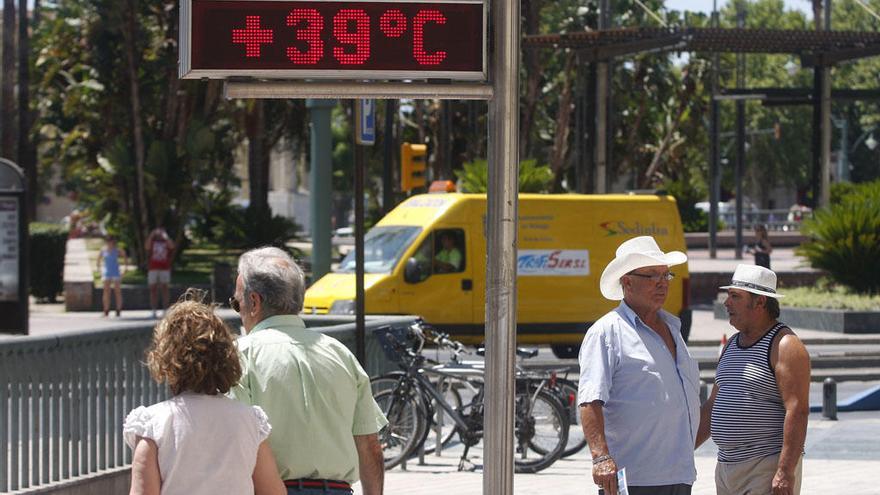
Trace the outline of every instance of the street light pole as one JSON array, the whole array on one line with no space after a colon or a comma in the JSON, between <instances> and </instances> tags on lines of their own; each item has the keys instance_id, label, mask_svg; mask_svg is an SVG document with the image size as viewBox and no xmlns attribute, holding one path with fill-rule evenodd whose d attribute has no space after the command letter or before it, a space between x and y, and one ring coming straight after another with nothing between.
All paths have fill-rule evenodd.
<instances>
[{"instance_id":1,"label":"street light pole","mask_svg":"<svg viewBox=\"0 0 880 495\"><path fill-rule=\"evenodd\" d=\"M743 217L743 190L742 186L745 161L745 100L736 100L736 136L737 154L735 170L735 216L736 223L735 232L735 259L741 260L743 252L743 235L742 231ZM736 75L737 89L745 87L745 55L737 52L737 71ZM745 25L745 13L743 4L737 4L737 26L742 29Z\"/></svg>"},{"instance_id":2,"label":"street light pole","mask_svg":"<svg viewBox=\"0 0 880 495\"><path fill-rule=\"evenodd\" d=\"M718 205L720 194L719 151L719 104L715 97L718 93L719 65L719 55L716 51L713 55L711 81L710 124L709 191L709 217L708 221L709 237L709 257L714 260L717 256ZM712 26L718 28L720 23L717 8L717 4L713 1Z\"/></svg>"}]
</instances>

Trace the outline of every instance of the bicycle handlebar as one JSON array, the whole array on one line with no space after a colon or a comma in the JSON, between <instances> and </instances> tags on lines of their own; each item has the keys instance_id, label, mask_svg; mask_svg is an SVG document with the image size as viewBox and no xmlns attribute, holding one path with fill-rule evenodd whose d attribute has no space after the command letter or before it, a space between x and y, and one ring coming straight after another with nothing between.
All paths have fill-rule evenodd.
<instances>
[{"instance_id":1,"label":"bicycle handlebar","mask_svg":"<svg viewBox=\"0 0 880 495\"><path fill-rule=\"evenodd\" d=\"M450 350L453 354L455 359L464 354L468 354L467 348L460 342L450 339L447 333L441 332L420 319L411 326L414 334L420 339L419 352L427 340L439 346Z\"/></svg>"}]
</instances>

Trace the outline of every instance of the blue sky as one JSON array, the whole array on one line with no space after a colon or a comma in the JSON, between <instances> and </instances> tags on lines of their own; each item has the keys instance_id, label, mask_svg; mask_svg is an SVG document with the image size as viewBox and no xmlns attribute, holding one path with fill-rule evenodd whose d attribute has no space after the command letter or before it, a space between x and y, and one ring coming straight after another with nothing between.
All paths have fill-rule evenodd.
<instances>
[{"instance_id":1,"label":"blue sky","mask_svg":"<svg viewBox=\"0 0 880 495\"><path fill-rule=\"evenodd\" d=\"M713 5L713 0L666 0L665 4L668 9L681 11L685 10L690 11L694 11L711 12ZM812 5L810 0L783 0L788 9L798 9L806 12L812 18ZM717 0L717 4L719 8L726 4L728 0Z\"/></svg>"}]
</instances>

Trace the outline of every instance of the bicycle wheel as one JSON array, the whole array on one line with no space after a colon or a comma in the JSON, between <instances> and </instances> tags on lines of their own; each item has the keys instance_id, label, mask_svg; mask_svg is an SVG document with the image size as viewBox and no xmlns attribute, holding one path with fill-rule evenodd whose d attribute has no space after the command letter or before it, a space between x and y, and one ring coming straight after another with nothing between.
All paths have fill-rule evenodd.
<instances>
[{"instance_id":1,"label":"bicycle wheel","mask_svg":"<svg viewBox=\"0 0 880 495\"><path fill-rule=\"evenodd\" d=\"M374 399L388 420L388 424L379 434L379 440L383 450L385 470L388 470L396 466L409 456L415 449L423 437L426 426L426 413L423 405L419 399L414 396L412 392L395 389L386 389L375 394Z\"/></svg>"},{"instance_id":2,"label":"bicycle wheel","mask_svg":"<svg viewBox=\"0 0 880 495\"><path fill-rule=\"evenodd\" d=\"M376 376L370 378L372 395L375 395L382 391L394 389L397 385L406 375L403 371L394 371L382 375Z\"/></svg>"},{"instance_id":3,"label":"bicycle wheel","mask_svg":"<svg viewBox=\"0 0 880 495\"><path fill-rule=\"evenodd\" d=\"M567 412L569 423L569 427L568 440L565 448L562 453L561 457L565 458L578 453L586 447L587 443L584 436L580 421L579 409L577 403L578 385L570 380L564 379L557 379L557 387L556 391Z\"/></svg>"},{"instance_id":4,"label":"bicycle wheel","mask_svg":"<svg viewBox=\"0 0 880 495\"><path fill-rule=\"evenodd\" d=\"M559 458L567 443L569 429L567 412L556 395L546 390L541 390L532 398L534 391L522 390L517 392L515 399L516 418L515 423L515 472L520 473L535 473L547 468Z\"/></svg>"},{"instance_id":5,"label":"bicycle wheel","mask_svg":"<svg viewBox=\"0 0 880 495\"><path fill-rule=\"evenodd\" d=\"M428 409L431 418L425 431L425 437L423 441L425 454L434 453L437 441L436 429L439 424L441 432L441 444L444 449L450 444L456 433L456 425L447 412L442 409L433 398L425 393L423 399L429 404ZM448 381L442 381L438 390L447 404L457 411L462 411L462 398L456 387L455 381Z\"/></svg>"}]
</instances>

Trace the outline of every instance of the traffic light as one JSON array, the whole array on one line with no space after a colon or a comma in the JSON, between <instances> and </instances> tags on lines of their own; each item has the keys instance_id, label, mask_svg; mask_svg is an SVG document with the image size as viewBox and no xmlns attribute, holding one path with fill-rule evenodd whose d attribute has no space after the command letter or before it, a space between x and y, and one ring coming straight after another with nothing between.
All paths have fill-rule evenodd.
<instances>
[{"instance_id":1,"label":"traffic light","mask_svg":"<svg viewBox=\"0 0 880 495\"><path fill-rule=\"evenodd\" d=\"M401 191L408 192L416 188L425 187L426 183L426 162L427 146L424 144L417 144L403 143L401 146Z\"/></svg>"}]
</instances>

